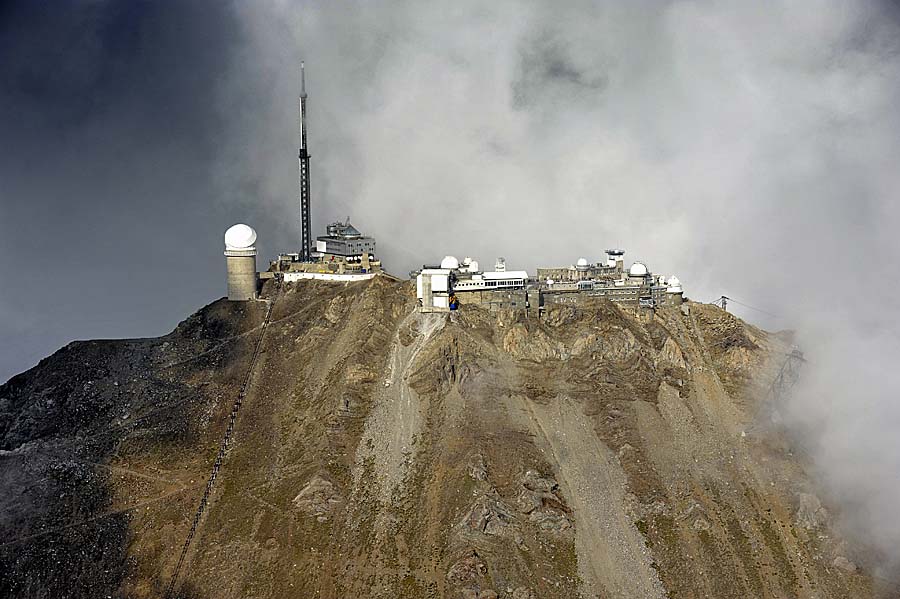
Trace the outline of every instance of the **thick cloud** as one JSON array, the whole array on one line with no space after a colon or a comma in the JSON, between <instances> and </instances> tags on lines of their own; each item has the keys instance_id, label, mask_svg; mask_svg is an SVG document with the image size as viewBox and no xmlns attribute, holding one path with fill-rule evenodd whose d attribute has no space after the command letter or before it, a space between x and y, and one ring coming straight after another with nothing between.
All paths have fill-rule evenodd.
<instances>
[{"instance_id":1,"label":"thick cloud","mask_svg":"<svg viewBox=\"0 0 900 599\"><path fill-rule=\"evenodd\" d=\"M0 8L0 201L0 271L4 280L0 292L0 378L4 379L74 338L112 337L159 334L207 300L221 295L221 232L232 217L230 208L217 202L212 173L229 125L218 106L219 85L241 40L234 15L206 10L209 3L120 3L84 2L76 4L25 2Z\"/></svg>"},{"instance_id":2,"label":"thick cloud","mask_svg":"<svg viewBox=\"0 0 900 599\"><path fill-rule=\"evenodd\" d=\"M900 259L900 172L895 163L900 151L900 24L892 4L832 1L567 3L498 1L490 3L271 3L83 4L65 11L31 7L0 13L0 74L10 83L0 94L6 152L0 162L3 240L0 331L9 342L0 357L8 374L71 338L158 333L223 289L220 233L232 222L246 219L259 229L264 254L296 246L296 99L299 59L307 59L315 227L350 214L356 225L377 237L386 266L398 274L448 253L477 256L484 264L503 254L513 268L572 263L579 255L598 260L607 246L621 246L659 272L678 273L691 297L708 301L724 293L779 317L736 307L740 314L771 328L796 328L810 362L787 419L809 441L830 490L888 559L900 540L900 456L897 358L900 290L893 267Z\"/></svg>"}]
</instances>

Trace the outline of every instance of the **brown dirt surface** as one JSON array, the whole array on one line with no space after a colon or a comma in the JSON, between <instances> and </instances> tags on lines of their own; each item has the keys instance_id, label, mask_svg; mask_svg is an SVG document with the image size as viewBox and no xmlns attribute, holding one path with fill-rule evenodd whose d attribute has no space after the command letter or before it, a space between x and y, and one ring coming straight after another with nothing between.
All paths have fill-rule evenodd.
<instances>
[{"instance_id":1,"label":"brown dirt surface","mask_svg":"<svg viewBox=\"0 0 900 599\"><path fill-rule=\"evenodd\" d=\"M249 385L221 471L178 580L176 596L197 599L309 597L436 598L826 598L879 596L865 568L830 527L835 508L826 505L779 431L760 426L761 403L789 347L787 335L769 335L714 307L690 303L690 310L663 309L647 320L602 299L584 306L551 306L542 319L522 311L490 312L468 304L455 314L417 314L409 283L380 278L353 284L266 282L262 302L214 302L159 339L74 342L0 388L0 597L160 597L169 583L228 422L232 404L249 371ZM274 303L258 360L250 365L269 301Z\"/></svg>"}]
</instances>

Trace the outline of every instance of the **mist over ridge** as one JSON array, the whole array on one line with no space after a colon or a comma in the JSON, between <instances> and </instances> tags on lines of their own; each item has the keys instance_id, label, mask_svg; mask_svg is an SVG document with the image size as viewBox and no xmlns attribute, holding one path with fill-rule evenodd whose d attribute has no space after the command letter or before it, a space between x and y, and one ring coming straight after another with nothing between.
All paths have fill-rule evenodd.
<instances>
[{"instance_id":1,"label":"mist over ridge","mask_svg":"<svg viewBox=\"0 0 900 599\"><path fill-rule=\"evenodd\" d=\"M248 221L259 231L262 257L295 247L297 235L295 120L300 58L307 60L314 229L349 214L359 228L377 238L386 269L399 274L449 253L474 256L486 264L502 254L514 269L573 263L580 255L596 261L607 246L620 246L658 272L678 275L692 300L710 301L723 293L777 315L777 319L735 306L736 313L771 330L792 328L809 361L787 417L817 457L824 483L843 505L845 520L880 550L889 569L898 557L900 488L898 336L900 297L892 270L898 261L900 120L900 23L890 3L728 2L573 3L565 10L540 2L370 5L270 3L184 4L174 13L146 6L125 9L108 2L69 8L60 17L13 8L0 32L0 71L14 75L0 92L1 134L17 150L0 161L3 195L0 231L14 251L0 257L2 273L23 278L16 292L0 294L0 332L22 341L32 361L74 337L157 335L224 288L220 233L233 222ZM7 375L26 367L16 347L2 353ZM59 302L59 289L76 290Z\"/></svg>"}]
</instances>

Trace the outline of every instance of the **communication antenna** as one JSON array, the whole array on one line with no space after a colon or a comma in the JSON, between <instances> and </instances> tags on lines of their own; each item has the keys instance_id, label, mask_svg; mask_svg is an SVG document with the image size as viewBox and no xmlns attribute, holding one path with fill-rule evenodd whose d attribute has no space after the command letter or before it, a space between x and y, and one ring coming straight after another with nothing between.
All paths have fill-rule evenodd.
<instances>
[{"instance_id":1,"label":"communication antenna","mask_svg":"<svg viewBox=\"0 0 900 599\"><path fill-rule=\"evenodd\" d=\"M311 262L311 244L310 189L310 158L307 146L306 123L306 106L307 94L305 88L305 64L301 60L301 86L299 100L299 126L300 142L298 155L299 165L299 184L301 227L301 235L300 260L304 262Z\"/></svg>"}]
</instances>

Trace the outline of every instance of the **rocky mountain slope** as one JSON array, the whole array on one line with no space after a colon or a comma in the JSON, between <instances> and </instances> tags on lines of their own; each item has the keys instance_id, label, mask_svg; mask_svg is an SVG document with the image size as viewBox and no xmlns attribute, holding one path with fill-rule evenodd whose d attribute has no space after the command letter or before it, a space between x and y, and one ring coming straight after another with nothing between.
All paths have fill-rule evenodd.
<instances>
[{"instance_id":1,"label":"rocky mountain slope","mask_svg":"<svg viewBox=\"0 0 900 599\"><path fill-rule=\"evenodd\" d=\"M255 597L502 598L874 597L883 594L831 529L828 515L785 441L757 420L788 346L784 339L754 328L714 307L691 303L689 313L667 308L646 320L601 299L589 307L551 307L542 319L520 312L491 313L469 306L451 315L417 314L409 285L378 278L346 286L312 282L266 287L260 303L213 302L159 339L75 342L0 388L0 597L162 597L170 583L243 382L250 377L221 469L178 576L174 596L207 599Z\"/></svg>"}]
</instances>

